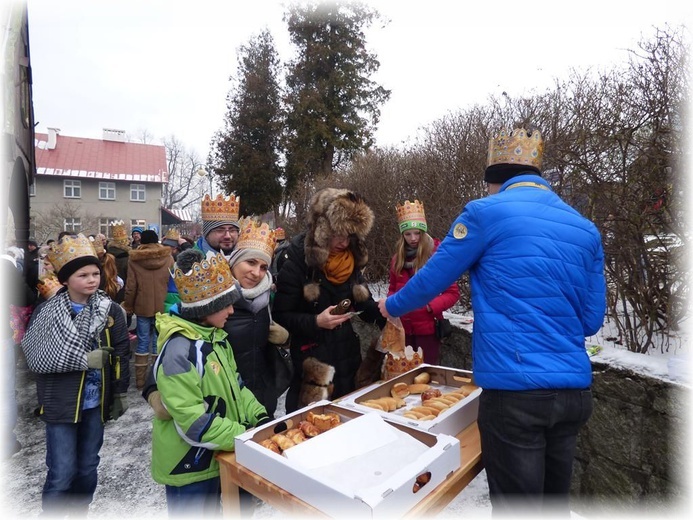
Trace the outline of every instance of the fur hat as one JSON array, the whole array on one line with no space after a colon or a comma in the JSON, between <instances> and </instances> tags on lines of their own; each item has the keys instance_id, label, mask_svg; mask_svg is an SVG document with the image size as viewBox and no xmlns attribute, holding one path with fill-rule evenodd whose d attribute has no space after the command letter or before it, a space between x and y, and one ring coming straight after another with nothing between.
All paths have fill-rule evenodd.
<instances>
[{"instance_id":1,"label":"fur hat","mask_svg":"<svg viewBox=\"0 0 693 520\"><path fill-rule=\"evenodd\" d=\"M181 299L179 306L179 313L182 318L198 320L215 313L235 303L240 297L240 292L233 277L229 266L223 256L219 254L207 260L201 251L192 248L181 252L177 258L176 267L173 277Z\"/></svg>"},{"instance_id":2,"label":"fur hat","mask_svg":"<svg viewBox=\"0 0 693 520\"><path fill-rule=\"evenodd\" d=\"M358 193L345 189L325 188L314 195L311 200L307 233L305 238L304 251L306 264L310 267L315 267L323 271L329 255L329 247L331 238L336 235L343 235L351 238L349 247L354 256L355 269L362 269L368 262L368 253L365 243L365 239L372 227L374 220L373 212ZM305 297L310 301L314 301L319 293L319 284L309 284L304 291ZM356 302L364 301L369 295L367 288L359 286L354 286L354 298Z\"/></svg>"},{"instance_id":3,"label":"fur hat","mask_svg":"<svg viewBox=\"0 0 693 520\"><path fill-rule=\"evenodd\" d=\"M312 357L308 357L303 362L303 376L299 398L299 406L303 407L320 400L330 399L333 391L333 379L335 372L335 368Z\"/></svg>"}]
</instances>

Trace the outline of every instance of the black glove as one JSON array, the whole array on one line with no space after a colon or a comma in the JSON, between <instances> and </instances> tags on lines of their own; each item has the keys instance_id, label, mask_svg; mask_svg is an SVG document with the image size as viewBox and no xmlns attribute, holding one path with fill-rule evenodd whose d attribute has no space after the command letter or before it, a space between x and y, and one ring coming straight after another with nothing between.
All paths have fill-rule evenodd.
<instances>
[{"instance_id":1,"label":"black glove","mask_svg":"<svg viewBox=\"0 0 693 520\"><path fill-rule=\"evenodd\" d=\"M91 351L87 353L87 363L89 368L94 369L101 369L108 364L110 354L115 350L111 347L102 347Z\"/></svg>"},{"instance_id":2,"label":"black glove","mask_svg":"<svg viewBox=\"0 0 693 520\"><path fill-rule=\"evenodd\" d=\"M116 420L123 415L128 408L127 398L127 394L115 394L113 403L111 409L111 419Z\"/></svg>"}]
</instances>

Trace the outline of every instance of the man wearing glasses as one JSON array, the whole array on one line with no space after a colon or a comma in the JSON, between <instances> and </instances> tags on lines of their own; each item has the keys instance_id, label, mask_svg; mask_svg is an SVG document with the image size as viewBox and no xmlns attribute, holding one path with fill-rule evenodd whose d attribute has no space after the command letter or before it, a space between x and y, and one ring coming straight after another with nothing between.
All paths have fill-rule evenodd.
<instances>
[{"instance_id":1,"label":"man wearing glasses","mask_svg":"<svg viewBox=\"0 0 693 520\"><path fill-rule=\"evenodd\" d=\"M203 252L208 259L220 252L227 260L234 249L239 235L239 227L238 223L240 204L240 198L232 194L228 197L218 194L214 200L209 195L205 195L202 201L202 226L203 236L197 240L195 247Z\"/></svg>"}]
</instances>

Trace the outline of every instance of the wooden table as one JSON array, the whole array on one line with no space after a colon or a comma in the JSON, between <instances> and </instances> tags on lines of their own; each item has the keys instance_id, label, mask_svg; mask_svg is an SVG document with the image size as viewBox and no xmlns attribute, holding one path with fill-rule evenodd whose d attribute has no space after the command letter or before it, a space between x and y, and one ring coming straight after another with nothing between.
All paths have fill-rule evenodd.
<instances>
[{"instance_id":1,"label":"wooden table","mask_svg":"<svg viewBox=\"0 0 693 520\"><path fill-rule=\"evenodd\" d=\"M239 487L243 488L273 507L289 515L312 516L328 516L315 508L236 462L235 452L220 452L216 456L220 464L223 512L224 518L240 518ZM482 469L480 440L476 421L456 436L460 442L461 466L449 477L405 515L405 517L419 517L437 514L445 508L471 481Z\"/></svg>"}]
</instances>

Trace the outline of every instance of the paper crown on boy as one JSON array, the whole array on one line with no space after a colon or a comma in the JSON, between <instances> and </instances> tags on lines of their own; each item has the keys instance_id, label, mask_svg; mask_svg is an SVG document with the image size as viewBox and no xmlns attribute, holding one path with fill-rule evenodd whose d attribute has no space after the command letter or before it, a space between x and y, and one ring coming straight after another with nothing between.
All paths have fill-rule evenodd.
<instances>
[{"instance_id":1,"label":"paper crown on boy","mask_svg":"<svg viewBox=\"0 0 693 520\"><path fill-rule=\"evenodd\" d=\"M286 239L286 234L284 229L280 227L278 227L274 229L275 235L275 240L278 242Z\"/></svg>"},{"instance_id":2,"label":"paper crown on boy","mask_svg":"<svg viewBox=\"0 0 693 520\"><path fill-rule=\"evenodd\" d=\"M218 194L214 200L206 193L202 201L201 211L203 235L206 236L212 230L223 225L231 225L240 229L238 221L240 210L240 198L232 194L227 198L222 194Z\"/></svg>"},{"instance_id":3,"label":"paper crown on boy","mask_svg":"<svg viewBox=\"0 0 693 520\"><path fill-rule=\"evenodd\" d=\"M427 225L423 203L417 200L411 202L407 200L401 205L397 204L396 207L397 216L400 233L413 229L417 229L427 233Z\"/></svg>"},{"instance_id":4,"label":"paper crown on boy","mask_svg":"<svg viewBox=\"0 0 693 520\"><path fill-rule=\"evenodd\" d=\"M536 130L529 131L523 128L517 128L509 133L503 130L496 136L490 139L487 158L487 166L484 177L484 181L490 183L503 183L513 177L522 173L528 173L541 174L541 168L543 152L543 142L540 132Z\"/></svg>"},{"instance_id":5,"label":"paper crown on boy","mask_svg":"<svg viewBox=\"0 0 693 520\"><path fill-rule=\"evenodd\" d=\"M47 255L48 259L55 269L60 283L65 283L69 277L79 269L88 265L93 264L97 266L101 269L101 264L98 258L91 241L81 233L75 236L65 235L58 243L53 245Z\"/></svg>"},{"instance_id":6,"label":"paper crown on boy","mask_svg":"<svg viewBox=\"0 0 693 520\"><path fill-rule=\"evenodd\" d=\"M233 304L240 298L240 291L237 287L228 263L224 257L218 253L209 259L205 259L204 254L196 249L187 249L179 254L176 263L176 268L172 275L180 296L179 312L180 316L186 319L200 319L220 311Z\"/></svg>"}]
</instances>

